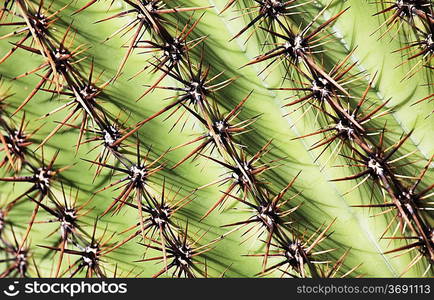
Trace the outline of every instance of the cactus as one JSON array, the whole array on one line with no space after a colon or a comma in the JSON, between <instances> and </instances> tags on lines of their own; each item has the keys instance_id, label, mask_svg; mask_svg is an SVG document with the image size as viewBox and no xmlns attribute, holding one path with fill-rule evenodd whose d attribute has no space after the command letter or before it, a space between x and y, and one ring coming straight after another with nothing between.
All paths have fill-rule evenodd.
<instances>
[{"instance_id":1,"label":"cactus","mask_svg":"<svg viewBox=\"0 0 434 300\"><path fill-rule=\"evenodd\" d=\"M0 277L361 277L429 277L433 275L434 237L432 208L433 172L432 71L434 19L432 2L423 0L372 1L348 0L55 0L7 0L1 2L0 23L0 254Z\"/></svg>"}]
</instances>

